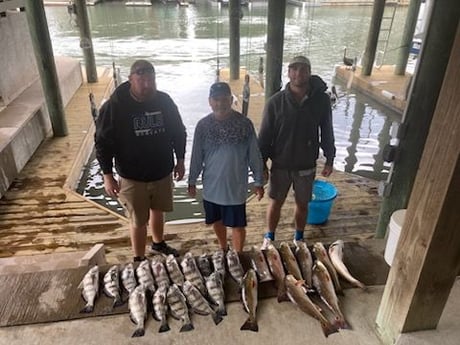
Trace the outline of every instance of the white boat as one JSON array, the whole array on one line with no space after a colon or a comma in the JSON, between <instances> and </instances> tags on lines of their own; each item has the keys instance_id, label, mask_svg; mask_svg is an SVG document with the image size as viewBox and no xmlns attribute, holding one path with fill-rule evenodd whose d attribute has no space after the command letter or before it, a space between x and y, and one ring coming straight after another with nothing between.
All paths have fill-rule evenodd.
<instances>
[{"instance_id":1,"label":"white boat","mask_svg":"<svg viewBox=\"0 0 460 345\"><path fill-rule=\"evenodd\" d=\"M152 6L152 4L150 0L148 1L126 1L125 4L127 6L132 6L141 7Z\"/></svg>"}]
</instances>

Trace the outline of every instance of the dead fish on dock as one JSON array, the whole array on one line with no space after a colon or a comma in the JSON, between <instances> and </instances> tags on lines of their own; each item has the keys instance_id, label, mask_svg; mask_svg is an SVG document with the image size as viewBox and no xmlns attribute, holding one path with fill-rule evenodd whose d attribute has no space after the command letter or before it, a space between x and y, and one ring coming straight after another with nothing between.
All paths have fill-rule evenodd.
<instances>
[{"instance_id":1,"label":"dead fish on dock","mask_svg":"<svg viewBox=\"0 0 460 345\"><path fill-rule=\"evenodd\" d=\"M308 296L305 292L303 286L304 282L296 280L293 275L286 275L285 279L285 283L288 296L292 303L298 306L300 310L316 319L320 322L323 332L326 337L333 333L338 332L338 328L334 325L329 322L321 312L321 310Z\"/></svg>"},{"instance_id":2,"label":"dead fish on dock","mask_svg":"<svg viewBox=\"0 0 460 345\"><path fill-rule=\"evenodd\" d=\"M302 275L299 266L295 257L289 245L285 242L281 242L279 252L285 267L286 267L287 273L293 275L297 280L301 280L302 279Z\"/></svg>"},{"instance_id":3,"label":"dead fish on dock","mask_svg":"<svg viewBox=\"0 0 460 345\"><path fill-rule=\"evenodd\" d=\"M169 287L170 283L169 277L165 266L162 260L159 260L154 258L151 262L151 267L154 279L158 287L162 285Z\"/></svg>"},{"instance_id":4,"label":"dead fish on dock","mask_svg":"<svg viewBox=\"0 0 460 345\"><path fill-rule=\"evenodd\" d=\"M243 278L242 289L242 301L245 309L249 314L248 318L245 322L241 327L240 330L250 330L258 333L258 326L256 313L258 301L258 282L256 273L254 269L250 268L245 274Z\"/></svg>"},{"instance_id":5,"label":"dead fish on dock","mask_svg":"<svg viewBox=\"0 0 460 345\"><path fill-rule=\"evenodd\" d=\"M313 262L311 253L307 246L306 242L300 241L296 241L296 246L295 255L299 264L299 267L301 271L303 279L304 279L306 284L308 288L313 288L312 279L312 272Z\"/></svg>"},{"instance_id":6,"label":"dead fish on dock","mask_svg":"<svg viewBox=\"0 0 460 345\"><path fill-rule=\"evenodd\" d=\"M183 288L184 296L185 294L186 298L194 313L201 315L211 315L216 326L223 320L221 315L215 312L214 310L196 287L189 281L185 281Z\"/></svg>"},{"instance_id":7,"label":"dead fish on dock","mask_svg":"<svg viewBox=\"0 0 460 345\"><path fill-rule=\"evenodd\" d=\"M361 282L355 278L354 278L345 265L343 261L343 254L344 242L341 240L337 240L329 246L328 252L332 263L338 274L353 285L353 286L358 287L364 290L366 289L366 286Z\"/></svg>"},{"instance_id":8,"label":"dead fish on dock","mask_svg":"<svg viewBox=\"0 0 460 345\"><path fill-rule=\"evenodd\" d=\"M338 276L336 271L332 263L324 246L321 242L316 242L313 247L313 252L318 260L322 262L327 269L333 281L336 293L343 296L344 294L340 284Z\"/></svg>"},{"instance_id":9,"label":"dead fish on dock","mask_svg":"<svg viewBox=\"0 0 460 345\"><path fill-rule=\"evenodd\" d=\"M84 308L79 313L89 313L93 312L94 308L94 301L98 295L99 287L99 269L97 265L95 265L86 273L78 287L82 289L82 296L87 303Z\"/></svg>"},{"instance_id":10,"label":"dead fish on dock","mask_svg":"<svg viewBox=\"0 0 460 345\"><path fill-rule=\"evenodd\" d=\"M200 271L203 277L208 277L212 272L212 270L210 262L207 254L201 254L197 259L197 263Z\"/></svg>"},{"instance_id":11,"label":"dead fish on dock","mask_svg":"<svg viewBox=\"0 0 460 345\"><path fill-rule=\"evenodd\" d=\"M170 329L167 319L167 308L168 310L167 298L168 286L164 285L160 285L154 294L152 300L153 306L153 310L152 314L155 320L162 322L158 332L161 333L171 330Z\"/></svg>"},{"instance_id":12,"label":"dead fish on dock","mask_svg":"<svg viewBox=\"0 0 460 345\"><path fill-rule=\"evenodd\" d=\"M273 280L274 279L270 271L264 255L262 251L258 248L258 247L254 246L251 249L250 254L251 264L254 269L258 275L259 279L260 282L264 282Z\"/></svg>"},{"instance_id":13,"label":"dead fish on dock","mask_svg":"<svg viewBox=\"0 0 460 345\"><path fill-rule=\"evenodd\" d=\"M238 286L241 286L243 279L244 272L241 264L239 258L238 253L234 250L231 249L227 251L226 256L227 264L229 272L232 278L237 282Z\"/></svg>"},{"instance_id":14,"label":"dead fish on dock","mask_svg":"<svg viewBox=\"0 0 460 345\"><path fill-rule=\"evenodd\" d=\"M323 300L329 307L333 311L336 316L336 327L343 329L351 329L348 323L345 319L340 309L339 304L338 298L335 292L331 277L326 267L322 262L317 260L313 268L313 284Z\"/></svg>"},{"instance_id":15,"label":"dead fish on dock","mask_svg":"<svg viewBox=\"0 0 460 345\"><path fill-rule=\"evenodd\" d=\"M272 274L275 280L276 284L278 290L277 297L278 302L286 301L287 299L285 286L284 281L285 275L286 275L284 270L281 257L278 251L273 244L270 244L265 252L266 258Z\"/></svg>"},{"instance_id":16,"label":"dead fish on dock","mask_svg":"<svg viewBox=\"0 0 460 345\"><path fill-rule=\"evenodd\" d=\"M166 261L166 268L169 274L169 276L172 282L180 287L182 286L185 280L185 278L174 255L172 254L171 254L167 256Z\"/></svg>"},{"instance_id":17,"label":"dead fish on dock","mask_svg":"<svg viewBox=\"0 0 460 345\"><path fill-rule=\"evenodd\" d=\"M191 283L198 288L200 292L204 295L208 294L207 293L205 285L204 280L193 256L191 252L187 252L184 257L181 263L182 271L185 277L185 279Z\"/></svg>"},{"instance_id":18,"label":"dead fish on dock","mask_svg":"<svg viewBox=\"0 0 460 345\"><path fill-rule=\"evenodd\" d=\"M167 297L167 301L169 306L171 315L178 320L182 320L182 326L179 332L184 332L193 330L194 328L189 316L189 312L186 301L185 297L176 284L172 284L168 289Z\"/></svg>"},{"instance_id":19,"label":"dead fish on dock","mask_svg":"<svg viewBox=\"0 0 460 345\"><path fill-rule=\"evenodd\" d=\"M104 276L104 288L103 290L106 295L114 299L113 308L117 307L123 304L121 297L119 282L119 269L117 265L113 265L107 272Z\"/></svg>"},{"instance_id":20,"label":"dead fish on dock","mask_svg":"<svg viewBox=\"0 0 460 345\"><path fill-rule=\"evenodd\" d=\"M145 328L144 326L147 315L147 304L145 292L145 289L143 285L138 285L135 289L130 295L128 305L129 303L130 318L133 323L137 325L132 337L139 337L144 336L145 332Z\"/></svg>"},{"instance_id":21,"label":"dead fish on dock","mask_svg":"<svg viewBox=\"0 0 460 345\"><path fill-rule=\"evenodd\" d=\"M155 292L155 284L153 276L151 271L150 266L149 260L143 260L139 265L136 270L136 272L139 284L140 285L144 287L144 289L148 290L153 293Z\"/></svg>"},{"instance_id":22,"label":"dead fish on dock","mask_svg":"<svg viewBox=\"0 0 460 345\"><path fill-rule=\"evenodd\" d=\"M217 272L213 272L210 276L205 278L206 287L208 291L208 295L211 301L217 305L217 313L222 316L227 315L225 303L225 296L223 287L223 283L221 279L221 275Z\"/></svg>"},{"instance_id":23,"label":"dead fish on dock","mask_svg":"<svg viewBox=\"0 0 460 345\"><path fill-rule=\"evenodd\" d=\"M122 284L126 291L130 294L133 292L137 285L134 268L132 263L128 263L123 269L121 273L121 276Z\"/></svg>"},{"instance_id":24,"label":"dead fish on dock","mask_svg":"<svg viewBox=\"0 0 460 345\"><path fill-rule=\"evenodd\" d=\"M222 281L224 281L226 272L225 265L225 254L223 250L218 250L212 254L212 261L214 269L214 271L219 273L221 276Z\"/></svg>"}]
</instances>

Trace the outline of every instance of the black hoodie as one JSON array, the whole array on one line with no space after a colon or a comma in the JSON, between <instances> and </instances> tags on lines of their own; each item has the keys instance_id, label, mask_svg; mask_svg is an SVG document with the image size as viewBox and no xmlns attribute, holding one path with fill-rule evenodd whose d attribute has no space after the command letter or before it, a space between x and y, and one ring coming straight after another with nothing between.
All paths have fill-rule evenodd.
<instances>
[{"instance_id":1,"label":"black hoodie","mask_svg":"<svg viewBox=\"0 0 460 345\"><path fill-rule=\"evenodd\" d=\"M259 145L264 162L271 158L273 168L298 171L310 169L316 167L316 161L321 147L327 160L326 164L332 166L335 155L334 136L332 122L332 114L329 96L325 93L327 86L319 76L310 76L310 93L300 104L296 101L287 84L285 89L274 94L268 101L265 107L259 134Z\"/></svg>"},{"instance_id":2,"label":"black hoodie","mask_svg":"<svg viewBox=\"0 0 460 345\"><path fill-rule=\"evenodd\" d=\"M104 174L113 173L113 159L115 159L115 166L119 175L125 178L146 182L159 180L170 174L174 167L174 152L177 159L184 159L186 140L186 132L177 107L168 94L157 90L152 99L144 102L139 102L133 99L129 91L130 86L129 82L125 82L116 89L109 99L102 107L96 123L95 144L97 158Z\"/></svg>"}]
</instances>

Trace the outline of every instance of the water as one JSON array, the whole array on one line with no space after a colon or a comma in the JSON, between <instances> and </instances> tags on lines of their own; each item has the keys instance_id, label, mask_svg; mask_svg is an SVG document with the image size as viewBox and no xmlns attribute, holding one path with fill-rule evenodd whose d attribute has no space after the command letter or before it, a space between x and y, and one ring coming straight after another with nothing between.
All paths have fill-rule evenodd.
<instances>
[{"instance_id":1,"label":"water","mask_svg":"<svg viewBox=\"0 0 460 345\"><path fill-rule=\"evenodd\" d=\"M207 99L209 86L214 80L217 67L228 67L229 59L228 20L228 9L219 7L206 1L187 7L166 6L159 4L149 7L126 7L122 2L110 2L88 8L96 61L97 65L110 67L113 61L119 67L123 78L127 77L130 66L135 59L145 58L154 62L156 70L158 88L170 94L178 106L188 133L186 163L188 168L195 123L210 111ZM287 82L287 62L292 56L300 53L308 56L311 60L313 73L321 76L329 85L334 84L334 66L341 63L345 45L349 57L359 56L364 50L373 7L303 7L287 6L286 13L283 72L283 83ZM339 97L333 112L337 151L335 166L337 170L350 172L377 180L385 179L391 166L382 160L382 148L389 142L392 123L400 121L400 116L367 97L346 89L344 85L336 84ZM241 64L256 76L260 57L265 57L267 2L257 2L247 8L243 8L244 16L241 22L240 33ZM55 55L71 56L84 61L79 44L78 29L64 7L46 7L46 14ZM121 213L118 203L104 196L102 180L97 163L93 156L84 172L80 188L83 194ZM203 217L201 205L195 200L187 197L185 180L175 185L175 211L167 215L167 220ZM394 64L407 9L403 7L397 11L384 64Z\"/></svg>"}]
</instances>

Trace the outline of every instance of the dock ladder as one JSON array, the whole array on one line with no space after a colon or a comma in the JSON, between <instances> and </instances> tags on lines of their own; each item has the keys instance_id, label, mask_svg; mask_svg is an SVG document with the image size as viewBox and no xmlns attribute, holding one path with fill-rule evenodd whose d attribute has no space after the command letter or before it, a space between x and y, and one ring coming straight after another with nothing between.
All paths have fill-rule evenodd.
<instances>
[{"instance_id":1,"label":"dock ladder","mask_svg":"<svg viewBox=\"0 0 460 345\"><path fill-rule=\"evenodd\" d=\"M399 0L395 1L390 1L386 3L385 10L382 18L379 36L378 45L381 49L378 49L374 64L376 68L380 68L384 63L386 52L387 54L388 43L390 39L391 33L392 28L397 8L399 4Z\"/></svg>"}]
</instances>

